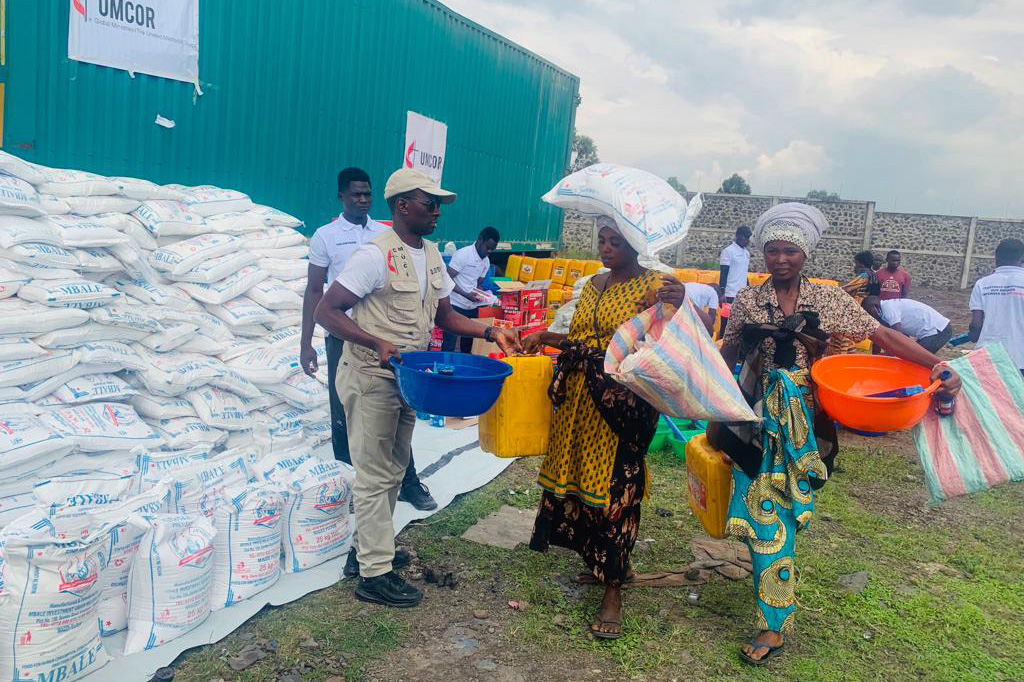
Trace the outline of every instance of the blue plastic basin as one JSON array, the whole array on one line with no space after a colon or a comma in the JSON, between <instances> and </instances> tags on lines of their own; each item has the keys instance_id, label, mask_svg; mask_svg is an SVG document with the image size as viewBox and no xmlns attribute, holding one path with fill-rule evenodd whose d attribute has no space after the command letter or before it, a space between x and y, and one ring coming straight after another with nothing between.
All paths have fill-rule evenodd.
<instances>
[{"instance_id":1,"label":"blue plastic basin","mask_svg":"<svg viewBox=\"0 0 1024 682\"><path fill-rule=\"evenodd\" d=\"M406 403L415 410L435 415L466 417L482 415L498 400L505 379L514 371L509 364L491 358L467 354L432 351L417 351L403 354L401 363L392 359L391 364L394 369L399 390ZM451 366L455 371L449 375L435 373L435 367L440 365Z\"/></svg>"}]
</instances>

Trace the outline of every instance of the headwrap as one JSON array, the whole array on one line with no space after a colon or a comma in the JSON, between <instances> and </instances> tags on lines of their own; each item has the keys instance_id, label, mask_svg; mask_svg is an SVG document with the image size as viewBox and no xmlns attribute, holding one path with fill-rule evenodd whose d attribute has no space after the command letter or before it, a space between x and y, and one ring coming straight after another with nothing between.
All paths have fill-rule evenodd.
<instances>
[{"instance_id":1,"label":"headwrap","mask_svg":"<svg viewBox=\"0 0 1024 682\"><path fill-rule=\"evenodd\" d=\"M824 232L828 227L828 221L820 210L812 206L797 202L788 202L774 206L761 215L755 225L753 232L754 239L762 249L770 241L783 241L795 244L801 248L806 255L810 256L819 242Z\"/></svg>"},{"instance_id":2,"label":"headwrap","mask_svg":"<svg viewBox=\"0 0 1024 682\"><path fill-rule=\"evenodd\" d=\"M602 228L607 228L612 230L624 240L629 248L636 251L635 246L629 242L629 241L623 233L621 228L615 219L606 215L600 215L595 218L595 226L598 233Z\"/></svg>"}]
</instances>

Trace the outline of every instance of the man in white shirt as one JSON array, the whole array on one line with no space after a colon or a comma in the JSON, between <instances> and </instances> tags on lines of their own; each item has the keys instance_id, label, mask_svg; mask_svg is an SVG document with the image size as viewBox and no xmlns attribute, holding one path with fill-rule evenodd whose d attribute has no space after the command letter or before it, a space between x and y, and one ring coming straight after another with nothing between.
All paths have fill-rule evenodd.
<instances>
[{"instance_id":1,"label":"man in white shirt","mask_svg":"<svg viewBox=\"0 0 1024 682\"><path fill-rule=\"evenodd\" d=\"M916 340L918 344L930 352L935 353L948 343L953 334L952 326L950 320L928 305L912 299L898 299L882 300L877 296L866 296L861 306L875 318L887 326Z\"/></svg>"},{"instance_id":2,"label":"man in white shirt","mask_svg":"<svg viewBox=\"0 0 1024 682\"><path fill-rule=\"evenodd\" d=\"M482 295L477 291L490 269L489 255L495 250L500 239L499 232L493 227L488 226L481 231L475 243L459 249L452 258L447 267L448 274L452 277L455 286L450 298L452 307L459 313L468 318L478 318L478 308L484 304ZM454 351L457 336L446 332L442 344L442 351L449 352ZM472 338L461 336L460 349L462 353L470 353L472 348Z\"/></svg>"},{"instance_id":3,"label":"man in white shirt","mask_svg":"<svg viewBox=\"0 0 1024 682\"><path fill-rule=\"evenodd\" d=\"M454 287L435 244L423 238L435 231L441 205L455 201L455 194L442 189L423 172L402 168L390 176L384 194L393 215L393 229L383 232L354 254L318 304L314 320L332 334L346 341L336 382L348 422L349 447L356 476L353 491L358 533L356 553L360 578L354 594L360 600L396 607L413 607L422 600L422 592L393 571L409 562L409 554L395 552L393 514L403 476L408 466L416 411L404 405L389 361L401 361L401 353L427 349L433 325L458 334L497 342L508 354L519 350L518 338L504 330L481 327L454 311L448 299Z\"/></svg>"},{"instance_id":4,"label":"man in white shirt","mask_svg":"<svg viewBox=\"0 0 1024 682\"><path fill-rule=\"evenodd\" d=\"M369 176L363 169L351 167L342 170L338 176L338 195L344 211L333 221L319 228L310 239L307 283L303 299L302 333L300 339L300 360L303 370L312 377L318 369L317 356L312 344L314 325L314 312L324 293L324 281L333 282L357 249L388 229L386 225L369 218L368 214L372 201L372 190ZM351 464L344 410L337 392L336 381L339 360L343 351L343 340L328 333L325 339L328 370L329 401L332 427L332 443L335 459ZM400 498L422 511L437 509L437 504L417 475L414 459L411 455Z\"/></svg>"},{"instance_id":5,"label":"man in white shirt","mask_svg":"<svg viewBox=\"0 0 1024 682\"><path fill-rule=\"evenodd\" d=\"M750 254L748 248L752 233L751 229L744 224L736 230L734 241L727 246L720 254L720 279L719 284L720 302L731 304L739 291L747 286L747 281L750 259ZM723 314L719 334L719 338L724 334L728 318L727 314ZM724 307L723 312L728 309Z\"/></svg>"},{"instance_id":6,"label":"man in white shirt","mask_svg":"<svg viewBox=\"0 0 1024 682\"><path fill-rule=\"evenodd\" d=\"M970 300L972 319L970 326L970 338L980 346L997 343L1001 343L1024 375L1024 243L1020 239L1010 238L1001 241L995 250L996 268L994 273L978 280L974 286Z\"/></svg>"},{"instance_id":7,"label":"man in white shirt","mask_svg":"<svg viewBox=\"0 0 1024 682\"><path fill-rule=\"evenodd\" d=\"M709 285L695 282L689 282L684 284L686 297L690 300L697 309L709 313L703 320L709 334L713 332L714 323L719 303L719 295L715 288Z\"/></svg>"}]
</instances>

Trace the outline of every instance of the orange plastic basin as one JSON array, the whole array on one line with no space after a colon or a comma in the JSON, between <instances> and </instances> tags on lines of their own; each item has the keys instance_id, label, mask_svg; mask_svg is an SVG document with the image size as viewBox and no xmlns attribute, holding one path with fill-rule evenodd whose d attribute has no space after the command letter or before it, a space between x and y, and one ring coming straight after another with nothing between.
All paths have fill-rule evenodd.
<instances>
[{"instance_id":1,"label":"orange plastic basin","mask_svg":"<svg viewBox=\"0 0 1024 682\"><path fill-rule=\"evenodd\" d=\"M817 397L824 410L834 419L849 428L865 431L884 432L906 429L918 423L931 407L932 397L939 385L938 381L930 383L930 370L925 367L894 357L853 354L824 357L811 367L811 375L817 389ZM904 398L870 398L866 395L918 384L926 388L923 393Z\"/></svg>"}]
</instances>

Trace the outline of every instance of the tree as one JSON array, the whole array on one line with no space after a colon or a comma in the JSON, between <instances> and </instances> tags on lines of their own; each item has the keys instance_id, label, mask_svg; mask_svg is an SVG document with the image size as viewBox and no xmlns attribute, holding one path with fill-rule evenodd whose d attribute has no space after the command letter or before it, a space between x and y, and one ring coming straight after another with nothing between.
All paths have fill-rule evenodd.
<instances>
[{"instance_id":1,"label":"tree","mask_svg":"<svg viewBox=\"0 0 1024 682\"><path fill-rule=\"evenodd\" d=\"M570 168L570 172L575 172L589 166L600 162L597 147L593 139L585 135L580 135L574 130L573 137L572 150L574 157L572 164Z\"/></svg>"},{"instance_id":2,"label":"tree","mask_svg":"<svg viewBox=\"0 0 1024 682\"><path fill-rule=\"evenodd\" d=\"M751 189L747 181L736 173L723 181L718 191L720 193L751 195Z\"/></svg>"},{"instance_id":3,"label":"tree","mask_svg":"<svg viewBox=\"0 0 1024 682\"><path fill-rule=\"evenodd\" d=\"M687 190L686 186L678 180L677 176L671 176L665 181L675 190L681 194L685 194Z\"/></svg>"},{"instance_id":4,"label":"tree","mask_svg":"<svg viewBox=\"0 0 1024 682\"><path fill-rule=\"evenodd\" d=\"M806 198L808 199L824 201L840 201L840 196L836 193L831 193L826 190L812 190L807 193Z\"/></svg>"}]
</instances>

